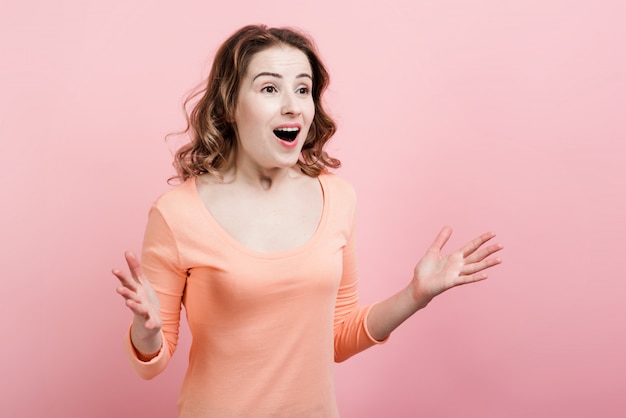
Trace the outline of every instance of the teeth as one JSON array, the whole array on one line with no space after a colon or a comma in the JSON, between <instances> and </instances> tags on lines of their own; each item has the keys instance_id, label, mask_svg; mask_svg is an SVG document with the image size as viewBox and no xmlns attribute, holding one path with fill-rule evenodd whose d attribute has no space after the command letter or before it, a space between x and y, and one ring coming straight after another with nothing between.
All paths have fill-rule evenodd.
<instances>
[{"instance_id":1,"label":"teeth","mask_svg":"<svg viewBox=\"0 0 626 418\"><path fill-rule=\"evenodd\" d=\"M291 132L295 132L299 131L299 128L278 128L275 130L280 131Z\"/></svg>"}]
</instances>

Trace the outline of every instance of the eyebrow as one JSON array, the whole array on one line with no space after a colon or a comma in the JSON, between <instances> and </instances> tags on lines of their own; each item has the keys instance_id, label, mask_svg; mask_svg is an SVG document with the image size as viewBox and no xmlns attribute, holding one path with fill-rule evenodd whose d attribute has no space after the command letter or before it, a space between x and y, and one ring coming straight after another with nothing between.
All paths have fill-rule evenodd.
<instances>
[{"instance_id":1,"label":"eyebrow","mask_svg":"<svg viewBox=\"0 0 626 418\"><path fill-rule=\"evenodd\" d=\"M253 81L262 76L268 76L277 78L282 79L283 77L281 74L269 72L262 72L258 74L253 78ZM309 78L309 79L313 80L311 75L306 73L301 73L296 76L296 78Z\"/></svg>"}]
</instances>

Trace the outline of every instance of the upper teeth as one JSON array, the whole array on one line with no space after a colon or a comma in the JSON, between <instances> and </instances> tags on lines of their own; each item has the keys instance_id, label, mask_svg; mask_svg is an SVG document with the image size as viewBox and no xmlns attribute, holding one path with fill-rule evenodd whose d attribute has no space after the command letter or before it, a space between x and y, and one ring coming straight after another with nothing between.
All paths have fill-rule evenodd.
<instances>
[{"instance_id":1,"label":"upper teeth","mask_svg":"<svg viewBox=\"0 0 626 418\"><path fill-rule=\"evenodd\" d=\"M276 130L280 131L284 131L289 132L299 131L299 128L290 128L284 127L286 128L277 128Z\"/></svg>"}]
</instances>

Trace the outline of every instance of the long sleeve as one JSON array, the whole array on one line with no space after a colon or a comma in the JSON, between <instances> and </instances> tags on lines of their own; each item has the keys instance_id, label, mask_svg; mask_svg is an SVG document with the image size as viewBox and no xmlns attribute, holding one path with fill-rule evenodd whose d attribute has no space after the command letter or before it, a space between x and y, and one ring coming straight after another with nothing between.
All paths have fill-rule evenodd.
<instances>
[{"instance_id":1,"label":"long sleeve","mask_svg":"<svg viewBox=\"0 0 626 418\"><path fill-rule=\"evenodd\" d=\"M362 351L374 345L386 342L388 338L382 341L375 340L370 334L367 328L367 317L373 305L359 306L358 291L358 278L356 256L355 221L354 209L352 215L352 221L346 245L343 251L343 271L336 301L334 319L334 339L335 361L341 362Z\"/></svg>"},{"instance_id":2,"label":"long sleeve","mask_svg":"<svg viewBox=\"0 0 626 418\"><path fill-rule=\"evenodd\" d=\"M150 211L144 237L142 256L142 267L145 275L154 287L159 299L163 326L162 331L163 345L156 357L147 362L140 361L130 339L130 332L126 338L125 347L133 368L143 379L151 379L164 370L176 349L178 336L182 299L186 281L186 271L180 267L180 258L175 237L170 227L159 210L153 206Z\"/></svg>"}]
</instances>

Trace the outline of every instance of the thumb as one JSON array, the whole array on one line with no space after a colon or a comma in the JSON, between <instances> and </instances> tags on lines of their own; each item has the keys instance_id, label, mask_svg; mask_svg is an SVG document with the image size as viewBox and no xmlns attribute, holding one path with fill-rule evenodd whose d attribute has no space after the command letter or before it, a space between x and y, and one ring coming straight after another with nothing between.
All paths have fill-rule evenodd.
<instances>
[{"instance_id":1,"label":"thumb","mask_svg":"<svg viewBox=\"0 0 626 418\"><path fill-rule=\"evenodd\" d=\"M431 250L435 250L440 252L449 239L452 234L452 228L449 226L444 226L438 234L434 241L429 249Z\"/></svg>"}]
</instances>

